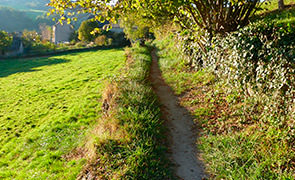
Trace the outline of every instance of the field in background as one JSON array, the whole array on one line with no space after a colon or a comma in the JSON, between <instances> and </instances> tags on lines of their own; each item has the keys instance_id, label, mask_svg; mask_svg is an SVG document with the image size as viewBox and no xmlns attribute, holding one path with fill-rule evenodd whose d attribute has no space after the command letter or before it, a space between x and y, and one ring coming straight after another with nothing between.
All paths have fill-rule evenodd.
<instances>
[{"instance_id":1,"label":"field in background","mask_svg":"<svg viewBox=\"0 0 295 180\"><path fill-rule=\"evenodd\" d=\"M262 5L262 8L266 10L267 11L272 11L278 9L278 0L272 0ZM294 0L284 0L284 4L286 5L293 4L295 3Z\"/></svg>"},{"instance_id":2,"label":"field in background","mask_svg":"<svg viewBox=\"0 0 295 180\"><path fill-rule=\"evenodd\" d=\"M81 146L86 134L99 117L101 117L101 97L104 86L103 82L112 76L116 76L123 65L125 60L124 51L120 49L106 50L70 54L45 58L0 61L0 179L5 178L9 179L13 178L18 179L74 179L80 171L86 160L74 156L69 158L68 153L77 147Z\"/></svg>"}]
</instances>

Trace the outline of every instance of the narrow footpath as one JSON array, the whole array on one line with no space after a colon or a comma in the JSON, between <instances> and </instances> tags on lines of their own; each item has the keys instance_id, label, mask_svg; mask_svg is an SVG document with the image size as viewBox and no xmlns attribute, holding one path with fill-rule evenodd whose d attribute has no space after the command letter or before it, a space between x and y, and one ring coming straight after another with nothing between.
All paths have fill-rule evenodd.
<instances>
[{"instance_id":1,"label":"narrow footpath","mask_svg":"<svg viewBox=\"0 0 295 180\"><path fill-rule=\"evenodd\" d=\"M159 99L162 106L161 110L164 117L169 130L168 135L169 144L169 148L171 152L171 159L175 166L175 174L179 179L184 180L201 180L206 176L203 172L202 164L197 158L195 143L196 138L195 134L196 134L193 130L194 125L193 120L188 111L184 107L179 106L178 99L173 93L170 87L166 84L162 78L158 63L158 59L156 54L156 50L152 50L152 65L150 78L153 86L153 88Z\"/></svg>"}]
</instances>

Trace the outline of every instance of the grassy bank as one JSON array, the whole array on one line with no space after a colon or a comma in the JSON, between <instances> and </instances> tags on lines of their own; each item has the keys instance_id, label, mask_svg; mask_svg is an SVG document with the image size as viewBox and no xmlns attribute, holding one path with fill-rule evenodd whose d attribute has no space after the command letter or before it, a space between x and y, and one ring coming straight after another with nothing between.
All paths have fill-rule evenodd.
<instances>
[{"instance_id":1,"label":"grassy bank","mask_svg":"<svg viewBox=\"0 0 295 180\"><path fill-rule=\"evenodd\" d=\"M101 106L101 99L104 88L104 81L119 74L119 70L123 67L125 58L123 49L114 49L112 50L106 50L78 53L64 54L64 55L40 58L10 60L0 61L0 154L0 179L74 179L78 175L86 161L83 156L73 156L72 151L83 145L87 133L102 115Z\"/></svg>"},{"instance_id":2,"label":"grassy bank","mask_svg":"<svg viewBox=\"0 0 295 180\"><path fill-rule=\"evenodd\" d=\"M90 174L99 179L168 179L171 177L169 164L164 155L166 149L163 145L163 133L164 135L163 123L160 117L160 109L155 95L152 90L148 80L151 61L150 53L147 48L136 46L126 50L128 58L127 66L119 78L112 80L107 87L103 100L104 102L105 115L100 119L100 123L93 129L89 136L88 144L84 144L88 151L93 152L92 157L78 178L82 179Z\"/></svg>"}]
</instances>

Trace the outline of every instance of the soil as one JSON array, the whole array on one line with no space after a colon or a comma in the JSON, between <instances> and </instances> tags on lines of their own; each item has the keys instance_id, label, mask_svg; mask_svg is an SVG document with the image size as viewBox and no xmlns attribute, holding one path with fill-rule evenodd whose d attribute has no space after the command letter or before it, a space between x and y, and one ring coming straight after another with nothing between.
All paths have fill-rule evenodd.
<instances>
[{"instance_id":1,"label":"soil","mask_svg":"<svg viewBox=\"0 0 295 180\"><path fill-rule=\"evenodd\" d=\"M167 127L169 131L167 136L170 151L169 154L171 161L175 164L174 171L175 176L179 179L188 180L200 180L205 179L206 176L203 169L203 165L201 161L197 158L196 145L195 146L196 138L196 133L194 129L195 125L194 124L193 119L187 109L180 107L178 97L174 95L171 89L164 81L161 75L161 72L159 68L157 55L155 49L152 52L152 65L150 78L155 92L157 95L162 106L161 110L166 122Z\"/></svg>"}]
</instances>

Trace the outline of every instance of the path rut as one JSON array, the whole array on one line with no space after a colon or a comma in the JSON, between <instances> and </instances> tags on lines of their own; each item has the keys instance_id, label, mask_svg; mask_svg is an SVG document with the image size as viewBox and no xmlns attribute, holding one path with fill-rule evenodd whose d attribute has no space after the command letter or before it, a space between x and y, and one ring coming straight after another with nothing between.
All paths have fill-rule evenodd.
<instances>
[{"instance_id":1,"label":"path rut","mask_svg":"<svg viewBox=\"0 0 295 180\"><path fill-rule=\"evenodd\" d=\"M153 88L159 99L162 106L162 112L165 116L166 123L168 127L169 131L168 133L169 147L171 151L171 157L172 161L175 165L175 174L179 179L188 180L202 180L205 176L202 163L195 157L197 156L195 144L196 134L193 130L194 125L193 120L188 111L184 107L179 106L178 99L173 93L170 87L166 84L162 78L158 63L158 60L155 49L152 52L152 65L150 78L153 86Z\"/></svg>"}]
</instances>

